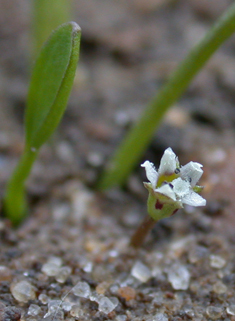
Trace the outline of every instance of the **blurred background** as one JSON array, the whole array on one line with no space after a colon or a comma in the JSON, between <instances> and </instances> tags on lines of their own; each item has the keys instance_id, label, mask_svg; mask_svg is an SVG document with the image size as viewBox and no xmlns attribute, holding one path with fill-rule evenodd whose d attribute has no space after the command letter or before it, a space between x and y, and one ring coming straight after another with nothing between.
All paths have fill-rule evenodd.
<instances>
[{"instance_id":1,"label":"blurred background","mask_svg":"<svg viewBox=\"0 0 235 321\"><path fill-rule=\"evenodd\" d=\"M228 0L103 0L76 0L67 2L67 19L76 21L82 29L81 55L70 103L60 126L50 143L43 147L30 179L30 194L39 198L48 194L53 186L72 177L78 178L90 186L94 186L107 160L113 153L129 128L136 121L147 104L177 65L194 45L201 39L213 23L232 2ZM235 37L231 37L214 56L196 78L180 101L170 109L143 158L158 163L164 149L170 146L180 157L183 164L192 159L203 163L205 167L205 192L215 196L218 192L219 208L225 204L227 199L233 198L235 177L233 167L235 152ZM5 184L24 146L23 135L23 116L29 78L35 47L35 23L44 24L35 18L36 1L22 0L0 0L0 191L2 195ZM140 176L145 174L133 173L127 184L128 189L138 195L138 184L142 184ZM47 11L48 16L54 19L54 8L49 5Z\"/></svg>"}]
</instances>

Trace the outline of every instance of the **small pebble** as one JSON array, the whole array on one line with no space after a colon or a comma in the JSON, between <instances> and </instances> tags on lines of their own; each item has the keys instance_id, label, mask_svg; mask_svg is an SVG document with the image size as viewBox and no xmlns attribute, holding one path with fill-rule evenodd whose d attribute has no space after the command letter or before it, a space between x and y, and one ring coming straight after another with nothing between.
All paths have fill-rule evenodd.
<instances>
[{"instance_id":1,"label":"small pebble","mask_svg":"<svg viewBox=\"0 0 235 321\"><path fill-rule=\"evenodd\" d=\"M210 319L211 318L212 320L216 320L220 318L223 312L222 308L213 306L208 306L206 309L206 313Z\"/></svg>"},{"instance_id":2,"label":"small pebble","mask_svg":"<svg viewBox=\"0 0 235 321\"><path fill-rule=\"evenodd\" d=\"M17 283L12 284L10 287L11 292L13 296L17 301L26 303L27 302L36 298L35 292L35 288L27 281L24 280Z\"/></svg>"},{"instance_id":3,"label":"small pebble","mask_svg":"<svg viewBox=\"0 0 235 321\"><path fill-rule=\"evenodd\" d=\"M45 318L49 317L53 315L54 318L55 314L57 315L57 314L61 316L63 313L62 309L61 308L61 300L49 300L48 305L48 312L44 315L44 319ZM61 310L62 314L60 312Z\"/></svg>"},{"instance_id":4,"label":"small pebble","mask_svg":"<svg viewBox=\"0 0 235 321\"><path fill-rule=\"evenodd\" d=\"M83 311L79 305L73 305L70 311L70 315L76 318L82 317L84 316L84 312Z\"/></svg>"},{"instance_id":5,"label":"small pebble","mask_svg":"<svg viewBox=\"0 0 235 321\"><path fill-rule=\"evenodd\" d=\"M52 310L44 315L43 320L44 321L44 320L51 321L63 321L64 319L64 312L60 309L55 309L57 310Z\"/></svg>"},{"instance_id":6,"label":"small pebble","mask_svg":"<svg viewBox=\"0 0 235 321\"><path fill-rule=\"evenodd\" d=\"M61 308L61 304L62 304L61 300L49 300L48 303L48 310L50 314L53 312L54 312Z\"/></svg>"},{"instance_id":7,"label":"small pebble","mask_svg":"<svg viewBox=\"0 0 235 321\"><path fill-rule=\"evenodd\" d=\"M185 308L184 311L187 316L192 319L195 317L195 314L193 310L191 309L193 308Z\"/></svg>"},{"instance_id":8,"label":"small pebble","mask_svg":"<svg viewBox=\"0 0 235 321\"><path fill-rule=\"evenodd\" d=\"M235 305L231 305L227 307L226 310L229 315L231 315L235 316Z\"/></svg>"},{"instance_id":9,"label":"small pebble","mask_svg":"<svg viewBox=\"0 0 235 321\"><path fill-rule=\"evenodd\" d=\"M146 282L150 279L152 275L150 269L145 265L142 262L138 261L137 261L132 268L131 273L131 275L140 281L144 283L145 282Z\"/></svg>"},{"instance_id":10,"label":"small pebble","mask_svg":"<svg viewBox=\"0 0 235 321\"><path fill-rule=\"evenodd\" d=\"M40 294L38 298L43 304L47 304L49 299L48 296L42 293L43 294Z\"/></svg>"},{"instance_id":11,"label":"small pebble","mask_svg":"<svg viewBox=\"0 0 235 321\"><path fill-rule=\"evenodd\" d=\"M103 157L103 155L97 152L90 152L87 157L87 160L90 165L94 167L98 167L102 165L104 160Z\"/></svg>"},{"instance_id":12,"label":"small pebble","mask_svg":"<svg viewBox=\"0 0 235 321\"><path fill-rule=\"evenodd\" d=\"M118 293L119 287L117 284L113 284L112 287L111 285L109 289L110 293L117 295L116 294Z\"/></svg>"},{"instance_id":13,"label":"small pebble","mask_svg":"<svg viewBox=\"0 0 235 321\"><path fill-rule=\"evenodd\" d=\"M11 271L8 267L1 265L0 268L0 282L5 281L10 281L12 279L12 275Z\"/></svg>"},{"instance_id":14,"label":"small pebble","mask_svg":"<svg viewBox=\"0 0 235 321\"><path fill-rule=\"evenodd\" d=\"M175 264L168 270L168 279L172 286L174 290L187 290L189 286L190 276L190 274L188 270L185 266L181 265Z\"/></svg>"},{"instance_id":15,"label":"small pebble","mask_svg":"<svg viewBox=\"0 0 235 321\"><path fill-rule=\"evenodd\" d=\"M71 310L72 306L73 305L69 302L63 302L62 305L61 304L63 310L67 312L69 312Z\"/></svg>"},{"instance_id":16,"label":"small pebble","mask_svg":"<svg viewBox=\"0 0 235 321\"><path fill-rule=\"evenodd\" d=\"M84 282L79 282L72 288L72 292L77 296L87 298L90 296L90 287L88 283Z\"/></svg>"},{"instance_id":17,"label":"small pebble","mask_svg":"<svg viewBox=\"0 0 235 321\"><path fill-rule=\"evenodd\" d=\"M214 268L219 269L223 268L225 266L226 262L223 258L217 255L210 255L210 266Z\"/></svg>"},{"instance_id":18,"label":"small pebble","mask_svg":"<svg viewBox=\"0 0 235 321\"><path fill-rule=\"evenodd\" d=\"M111 312L117 307L118 303L118 299L114 297L113 298L103 297L102 297L99 302L99 308L98 306L99 311L105 313L105 314L109 314Z\"/></svg>"},{"instance_id":19,"label":"small pebble","mask_svg":"<svg viewBox=\"0 0 235 321\"><path fill-rule=\"evenodd\" d=\"M218 294L222 294L226 292L227 290L227 286L223 283L220 281L216 282L213 286L213 291Z\"/></svg>"},{"instance_id":20,"label":"small pebble","mask_svg":"<svg viewBox=\"0 0 235 321\"><path fill-rule=\"evenodd\" d=\"M102 294L99 294L95 291L90 294L89 298L91 301L95 301L95 302L99 303L100 299L104 297Z\"/></svg>"},{"instance_id":21,"label":"small pebble","mask_svg":"<svg viewBox=\"0 0 235 321\"><path fill-rule=\"evenodd\" d=\"M76 222L80 222L81 219L86 216L89 211L93 198L93 194L86 189L82 186L79 185L73 190L71 194L71 198L72 214L73 218Z\"/></svg>"},{"instance_id":22,"label":"small pebble","mask_svg":"<svg viewBox=\"0 0 235 321\"><path fill-rule=\"evenodd\" d=\"M41 311L41 309L38 305L34 304L31 304L28 309L28 315L35 316L39 315Z\"/></svg>"},{"instance_id":23,"label":"small pebble","mask_svg":"<svg viewBox=\"0 0 235 321\"><path fill-rule=\"evenodd\" d=\"M59 268L59 270L56 276L55 277L56 281L60 283L64 283L67 279L71 273L71 271L72 271L70 267L66 266Z\"/></svg>"},{"instance_id":24,"label":"small pebble","mask_svg":"<svg viewBox=\"0 0 235 321\"><path fill-rule=\"evenodd\" d=\"M62 259L59 257L53 256L49 258L47 262L48 263L54 264L55 265L59 267L61 267L63 262L62 263Z\"/></svg>"},{"instance_id":25,"label":"small pebble","mask_svg":"<svg viewBox=\"0 0 235 321\"><path fill-rule=\"evenodd\" d=\"M126 111L121 110L117 112L116 112L115 116L114 114L116 124L120 126L125 126L131 121L131 117L130 116Z\"/></svg>"},{"instance_id":26,"label":"small pebble","mask_svg":"<svg viewBox=\"0 0 235 321\"><path fill-rule=\"evenodd\" d=\"M106 250L106 245L102 242L100 242L96 240L94 240L90 239L86 241L84 246L85 248L88 252L97 253L102 252Z\"/></svg>"},{"instance_id":27,"label":"small pebble","mask_svg":"<svg viewBox=\"0 0 235 321\"><path fill-rule=\"evenodd\" d=\"M109 257L114 258L118 257L119 252L115 250L111 250L110 252L109 250Z\"/></svg>"},{"instance_id":28,"label":"small pebble","mask_svg":"<svg viewBox=\"0 0 235 321\"><path fill-rule=\"evenodd\" d=\"M99 283L96 288L96 292L99 294L105 294L106 290L108 289L110 284L109 283L104 281L104 282Z\"/></svg>"},{"instance_id":29,"label":"small pebble","mask_svg":"<svg viewBox=\"0 0 235 321\"><path fill-rule=\"evenodd\" d=\"M48 302L48 306L49 308L54 307L59 307L61 303L61 300L55 300L57 299L53 300L49 300Z\"/></svg>"},{"instance_id":30,"label":"small pebble","mask_svg":"<svg viewBox=\"0 0 235 321\"><path fill-rule=\"evenodd\" d=\"M42 268L42 272L44 273L48 276L55 276L59 273L60 267L57 265L53 263L46 263L44 264L43 264Z\"/></svg>"},{"instance_id":31,"label":"small pebble","mask_svg":"<svg viewBox=\"0 0 235 321\"><path fill-rule=\"evenodd\" d=\"M91 273L93 268L93 263L91 262L85 262L82 266L83 271L87 273Z\"/></svg>"},{"instance_id":32,"label":"small pebble","mask_svg":"<svg viewBox=\"0 0 235 321\"><path fill-rule=\"evenodd\" d=\"M122 287L118 289L118 294L127 301L135 299L136 295L136 291L132 288L127 286L126 287Z\"/></svg>"},{"instance_id":33,"label":"small pebble","mask_svg":"<svg viewBox=\"0 0 235 321\"><path fill-rule=\"evenodd\" d=\"M152 321L168 321L169 319L162 313L158 313L153 317Z\"/></svg>"}]
</instances>

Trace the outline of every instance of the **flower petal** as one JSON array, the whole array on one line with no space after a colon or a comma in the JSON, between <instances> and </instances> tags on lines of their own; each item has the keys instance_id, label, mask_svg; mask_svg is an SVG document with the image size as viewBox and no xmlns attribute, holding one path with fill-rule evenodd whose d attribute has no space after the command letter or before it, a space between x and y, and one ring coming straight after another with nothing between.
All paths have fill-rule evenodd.
<instances>
[{"instance_id":1,"label":"flower petal","mask_svg":"<svg viewBox=\"0 0 235 321\"><path fill-rule=\"evenodd\" d=\"M155 189L155 192L162 194L166 196L174 201L176 201L176 197L174 192L172 188L168 185L170 184L167 184L163 185L159 188Z\"/></svg>"},{"instance_id":2,"label":"flower petal","mask_svg":"<svg viewBox=\"0 0 235 321\"><path fill-rule=\"evenodd\" d=\"M190 192L190 189L191 187L189 182L184 180L180 178L178 178L174 180L170 183L173 185L173 189L176 195L180 198L184 197L186 195Z\"/></svg>"},{"instance_id":3,"label":"flower petal","mask_svg":"<svg viewBox=\"0 0 235 321\"><path fill-rule=\"evenodd\" d=\"M152 185L153 189L157 188L156 187L158 178L158 174L155 168L154 164L148 161L145 161L142 165L141 163L141 167L145 167L146 175L148 179Z\"/></svg>"},{"instance_id":4,"label":"flower petal","mask_svg":"<svg viewBox=\"0 0 235 321\"><path fill-rule=\"evenodd\" d=\"M189 193L182 198L182 203L192 206L196 206L194 207L201 206L205 206L206 204L206 200L200 196L200 195L195 192L191 190Z\"/></svg>"},{"instance_id":5,"label":"flower petal","mask_svg":"<svg viewBox=\"0 0 235 321\"><path fill-rule=\"evenodd\" d=\"M159 168L158 173L160 175L165 175L173 174L177 166L178 162L178 160L175 154L170 147L166 149L161 159Z\"/></svg>"},{"instance_id":6,"label":"flower petal","mask_svg":"<svg viewBox=\"0 0 235 321\"><path fill-rule=\"evenodd\" d=\"M201 169L203 165L199 164L201 163L193 162L192 161L190 162L184 166L181 167L181 178L189 181L192 187L194 187L203 174L203 170Z\"/></svg>"}]
</instances>

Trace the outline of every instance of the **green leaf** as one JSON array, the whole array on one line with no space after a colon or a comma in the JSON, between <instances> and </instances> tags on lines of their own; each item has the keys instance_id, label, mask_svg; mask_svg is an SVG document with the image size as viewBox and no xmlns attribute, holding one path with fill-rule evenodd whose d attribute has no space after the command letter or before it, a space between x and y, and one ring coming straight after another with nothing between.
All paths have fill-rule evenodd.
<instances>
[{"instance_id":1,"label":"green leaf","mask_svg":"<svg viewBox=\"0 0 235 321\"><path fill-rule=\"evenodd\" d=\"M33 40L32 38L33 46L33 55L37 54L42 47L43 44L49 36L53 30L54 30L60 25L66 22L71 20L70 15L71 0L33 0L32 4L33 6L32 26L33 32Z\"/></svg>"},{"instance_id":2,"label":"green leaf","mask_svg":"<svg viewBox=\"0 0 235 321\"><path fill-rule=\"evenodd\" d=\"M184 92L192 80L203 67L211 57L218 49L235 31L235 4L233 1L230 6L206 34L202 40L192 49L171 75L166 83L152 99L139 120L127 134L120 146L112 157L106 169L101 177L98 187L101 191L115 186L120 185L125 183L129 174L138 163L151 140L157 128L160 124L166 112L180 97Z\"/></svg>"},{"instance_id":3,"label":"green leaf","mask_svg":"<svg viewBox=\"0 0 235 321\"><path fill-rule=\"evenodd\" d=\"M25 182L37 157L39 149L43 143L47 141L58 125L65 110L73 82L78 61L81 31L78 25L74 22L70 22L59 27L51 36L44 46L34 67L28 95L26 114L25 120L26 142L25 148L20 160L11 177L7 185L4 201L4 212L14 225L18 225L23 219L27 213L27 204L25 194Z\"/></svg>"},{"instance_id":4,"label":"green leaf","mask_svg":"<svg viewBox=\"0 0 235 321\"><path fill-rule=\"evenodd\" d=\"M77 64L79 53L81 31L78 25L72 21L61 26L54 31L51 36L42 49L34 67L30 84L28 96L25 121L26 141L26 148L33 148L37 149L49 138L56 128L65 110L72 86Z\"/></svg>"}]
</instances>

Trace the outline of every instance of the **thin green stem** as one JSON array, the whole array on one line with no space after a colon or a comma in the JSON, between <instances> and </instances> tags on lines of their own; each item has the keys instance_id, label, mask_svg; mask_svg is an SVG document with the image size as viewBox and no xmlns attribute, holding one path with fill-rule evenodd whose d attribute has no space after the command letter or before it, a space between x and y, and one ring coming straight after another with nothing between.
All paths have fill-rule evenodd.
<instances>
[{"instance_id":1,"label":"thin green stem","mask_svg":"<svg viewBox=\"0 0 235 321\"><path fill-rule=\"evenodd\" d=\"M198 73L213 54L235 31L235 3L233 3L199 43L199 44L192 49L184 60L179 65L177 69L172 74L168 81L153 99L144 111L141 118L137 123L130 131L118 149L111 161L98 186L99 189L103 190L115 185L123 184L134 167L138 162L141 156L151 140L156 129L168 109L184 92L193 78Z\"/></svg>"},{"instance_id":2,"label":"thin green stem","mask_svg":"<svg viewBox=\"0 0 235 321\"><path fill-rule=\"evenodd\" d=\"M18 225L23 219L27 213L27 207L25 191L25 182L31 170L33 164L36 158L38 153L34 151L26 149L23 154L11 178L8 183L5 195L4 202L4 212L6 216L14 225Z\"/></svg>"}]
</instances>

